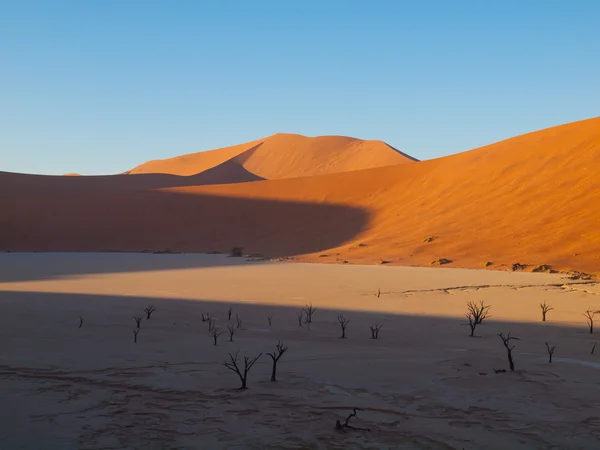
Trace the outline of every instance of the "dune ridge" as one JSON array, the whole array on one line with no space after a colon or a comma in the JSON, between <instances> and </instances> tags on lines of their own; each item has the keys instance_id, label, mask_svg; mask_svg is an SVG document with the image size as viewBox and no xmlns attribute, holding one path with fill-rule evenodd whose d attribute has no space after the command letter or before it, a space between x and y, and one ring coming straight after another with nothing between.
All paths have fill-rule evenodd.
<instances>
[{"instance_id":1,"label":"dune ridge","mask_svg":"<svg viewBox=\"0 0 600 450\"><path fill-rule=\"evenodd\" d=\"M272 136L240 145L209 151L190 154L164 160L151 161L138 166L126 173L130 175L156 173L186 176L196 175L209 170L215 171L211 177L217 184L251 181L255 179L279 179L335 173L414 162L416 159L403 153L381 141L365 140L341 136L328 136L310 137L294 134L279 133ZM247 177L240 177L240 173L246 173Z\"/></svg>"},{"instance_id":2,"label":"dune ridge","mask_svg":"<svg viewBox=\"0 0 600 450\"><path fill-rule=\"evenodd\" d=\"M263 253L274 257L292 256L301 261L340 262L367 264L431 265L435 261L449 261L443 266L477 268L509 269L517 262L528 266L549 265L552 269L600 272L600 210L593 205L600 204L600 179L594 169L600 167L600 118L592 118L522 135L466 152L426 161L312 176L218 185L165 185L142 189L134 177L122 176L114 178L62 177L64 189L56 178L0 173L0 192L15 192L0 210L0 249L54 251L141 251L158 247L178 251L226 251L239 244L251 253ZM258 178L281 177L283 172L251 165L252 158L267 144L255 142L241 146L253 153L243 156L244 151L229 156ZM303 210L291 219L283 218L297 207ZM248 206L254 202L261 207L254 211ZM144 175L148 181L161 175ZM323 213L329 208L336 213Z\"/></svg>"}]
</instances>

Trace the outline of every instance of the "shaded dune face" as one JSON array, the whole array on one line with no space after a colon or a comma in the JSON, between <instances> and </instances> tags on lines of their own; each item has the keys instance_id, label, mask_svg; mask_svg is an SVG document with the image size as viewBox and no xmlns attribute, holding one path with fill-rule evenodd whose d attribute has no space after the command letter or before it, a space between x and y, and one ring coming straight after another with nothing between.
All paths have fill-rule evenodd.
<instances>
[{"instance_id":1,"label":"shaded dune face","mask_svg":"<svg viewBox=\"0 0 600 450\"><path fill-rule=\"evenodd\" d=\"M246 145L194 176L155 174L105 177L41 177L0 173L0 249L20 250L141 251L148 249L168 249L172 251L227 251L236 244L250 251L275 256L295 256L301 261L375 263L385 260L393 264L426 265L447 259L447 266L480 268L485 261L491 269L509 268L516 262L532 266L546 264L553 268L600 272L600 176L600 117L535 132L455 155L432 160L359 170L344 167L345 172L309 176L299 168L318 157L309 151L288 163L285 174L277 161L262 166L256 162L268 160L263 154L273 154L265 140ZM357 156L364 141L330 136L338 148L356 145ZM275 135L270 145L279 149L278 139L288 140L288 135ZM231 184L219 184L225 175L236 174Z\"/></svg>"}]
</instances>

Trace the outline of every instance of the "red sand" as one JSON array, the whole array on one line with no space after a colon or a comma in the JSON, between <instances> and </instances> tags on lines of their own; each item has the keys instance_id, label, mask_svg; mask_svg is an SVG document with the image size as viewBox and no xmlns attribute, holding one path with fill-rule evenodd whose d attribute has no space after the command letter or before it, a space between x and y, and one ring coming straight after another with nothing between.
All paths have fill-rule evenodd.
<instances>
[{"instance_id":1,"label":"red sand","mask_svg":"<svg viewBox=\"0 0 600 450\"><path fill-rule=\"evenodd\" d=\"M206 171L232 159L254 176L267 181L195 187L192 179L171 176L167 184L163 175L99 177L46 177L0 173L0 249L53 251L137 251L159 249L178 251L228 251L232 245L242 245L247 251L278 256L299 256L301 260L326 262L344 260L354 263L376 263L383 259L394 264L427 265L440 258L450 259L453 267L479 267L488 260L491 268L503 268L517 262L534 265L547 264L554 268L600 272L600 181L600 117L527 134L467 152L433 160L362 170L361 166L390 164L383 143L372 146L369 142L336 137L312 138L331 140L331 167L315 145L308 151L303 137L281 135L226 149L146 165L184 175ZM295 142L277 160L280 139ZM284 179L280 178L340 171L348 172ZM183 158L194 158L188 167ZM395 152L402 162L410 160Z\"/></svg>"}]
</instances>

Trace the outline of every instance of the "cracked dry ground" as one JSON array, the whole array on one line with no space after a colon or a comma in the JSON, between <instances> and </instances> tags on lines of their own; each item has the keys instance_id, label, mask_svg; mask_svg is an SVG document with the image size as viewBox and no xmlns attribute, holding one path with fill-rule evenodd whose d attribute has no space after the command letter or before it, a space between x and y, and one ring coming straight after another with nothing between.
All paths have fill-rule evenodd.
<instances>
[{"instance_id":1,"label":"cracked dry ground","mask_svg":"<svg viewBox=\"0 0 600 450\"><path fill-rule=\"evenodd\" d=\"M581 312L599 302L597 284L571 284L558 278L498 276L497 280L458 280L452 285L435 281L436 272L426 271L432 286L414 286L415 271L367 269L364 276L359 268L322 268L323 275L313 275L317 288L301 286L306 276L302 265L289 265L282 269L268 265L247 267L251 275L238 274L236 291L247 287L249 299L236 301L224 288L220 299L204 283L228 285L218 270L205 276L200 269L186 273L171 271L163 281L161 298L144 296L134 289L154 289L158 286L139 286L140 273L119 281L123 296L100 289L113 275L51 281L41 287L25 282L0 291L2 346L0 356L0 448L12 449L311 449L383 448L388 449L529 449L534 448L595 449L600 438L599 389L600 354L589 354L595 336L587 333ZM289 348L278 367L278 382L270 383L271 359L264 354L249 374L249 390L237 391L239 379L222 365L229 351L249 356L272 351L280 338ZM200 314L210 312L220 328L225 330L229 305L245 321L230 343L225 333L215 347ZM492 306L491 317L477 329L477 338L470 338L462 317L466 301L481 299ZM506 368L506 354L498 337L500 331L521 337L514 351L517 372L495 373L494 368ZM143 320L138 344L132 344L133 317L151 302L158 308L151 320ZM335 433L335 419L343 420L354 407L362 408L352 423L372 432ZM311 328L297 326L296 313L308 299L317 307ZM539 322L539 304L542 299L553 305L548 324ZM341 339L336 317L341 311L350 321L346 339ZM558 345L554 364L547 364L545 341ZM197 299L182 299L185 286L199 286ZM369 325L383 324L379 340L370 339ZM377 298L372 275L380 276L381 298ZM144 274L156 284L161 274ZM83 328L77 329L79 314L85 317ZM54 292L70 283L69 292ZM273 315L273 325L269 329L266 316Z\"/></svg>"}]
</instances>

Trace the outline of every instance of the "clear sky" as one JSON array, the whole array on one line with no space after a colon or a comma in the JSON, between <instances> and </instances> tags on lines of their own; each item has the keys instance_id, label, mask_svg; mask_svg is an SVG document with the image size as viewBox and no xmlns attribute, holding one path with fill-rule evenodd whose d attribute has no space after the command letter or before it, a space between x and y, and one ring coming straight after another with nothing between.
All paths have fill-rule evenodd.
<instances>
[{"instance_id":1,"label":"clear sky","mask_svg":"<svg viewBox=\"0 0 600 450\"><path fill-rule=\"evenodd\" d=\"M471 149L525 132L600 115L600 1L506 0L215 0L209 1L93 0L0 1L0 170L33 173L61 174L71 172L94 174L122 172L144 161L241 143L283 131L308 135L337 134L384 141L422 160Z\"/></svg>"}]
</instances>

